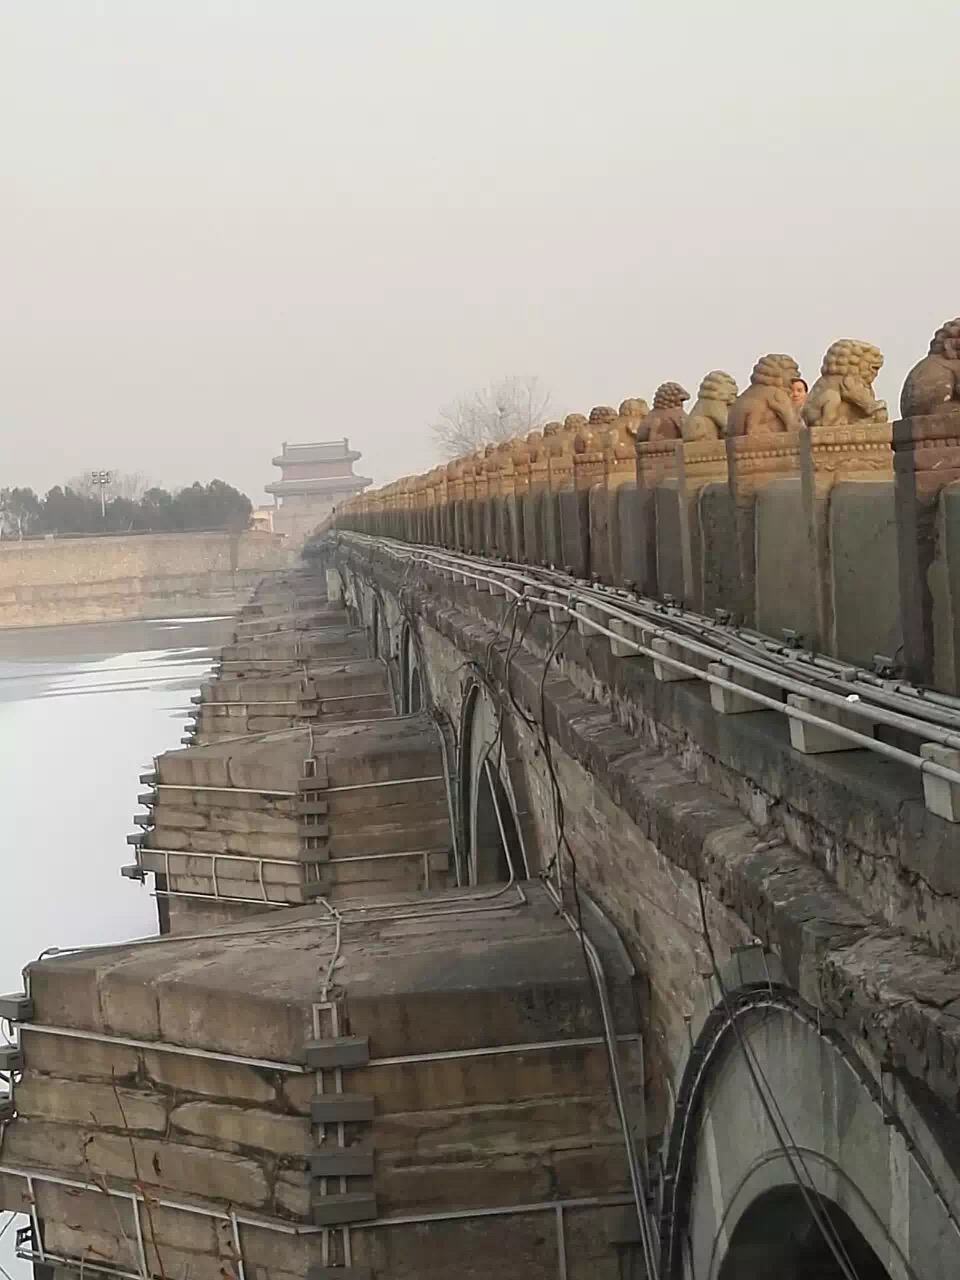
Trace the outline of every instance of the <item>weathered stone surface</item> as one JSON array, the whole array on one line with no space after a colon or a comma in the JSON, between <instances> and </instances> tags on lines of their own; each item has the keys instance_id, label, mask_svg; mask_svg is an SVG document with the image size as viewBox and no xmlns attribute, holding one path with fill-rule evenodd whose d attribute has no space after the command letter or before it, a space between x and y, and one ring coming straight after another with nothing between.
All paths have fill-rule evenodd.
<instances>
[{"instance_id":1,"label":"weathered stone surface","mask_svg":"<svg viewBox=\"0 0 960 1280\"><path fill-rule=\"evenodd\" d=\"M310 1146L310 1131L308 1121L253 1108L242 1108L210 1102L189 1102L178 1107L171 1113L171 1122L174 1128L190 1134L215 1140L218 1146L256 1148L278 1156L305 1156Z\"/></svg>"},{"instance_id":2,"label":"weathered stone surface","mask_svg":"<svg viewBox=\"0 0 960 1280\"><path fill-rule=\"evenodd\" d=\"M489 1154L482 1160L435 1160L415 1154L383 1166L377 1180L378 1203L385 1214L440 1211L442 1206L453 1203L465 1208L539 1201L550 1198L552 1182L550 1162L531 1154Z\"/></svg>"},{"instance_id":3,"label":"weathered stone surface","mask_svg":"<svg viewBox=\"0 0 960 1280\"><path fill-rule=\"evenodd\" d=\"M84 1167L84 1133L77 1127L24 1117L8 1127L4 1135L4 1161L9 1165L52 1169L73 1174Z\"/></svg>"},{"instance_id":4,"label":"weathered stone surface","mask_svg":"<svg viewBox=\"0 0 960 1280\"><path fill-rule=\"evenodd\" d=\"M16 1089L17 1114L64 1123L136 1131L164 1132L167 1124L167 1109L163 1100L148 1092L107 1085L41 1077L31 1073L26 1075Z\"/></svg>"},{"instance_id":5,"label":"weathered stone surface","mask_svg":"<svg viewBox=\"0 0 960 1280\"><path fill-rule=\"evenodd\" d=\"M66 1075L83 1079L107 1079L122 1083L137 1072L140 1059L138 1050L125 1046L103 1042L82 1040L26 1031L21 1033L21 1042L25 1065L31 1072L61 1076Z\"/></svg>"},{"instance_id":6,"label":"weathered stone surface","mask_svg":"<svg viewBox=\"0 0 960 1280\"><path fill-rule=\"evenodd\" d=\"M94 1133L84 1147L85 1162L93 1172L132 1181L141 1181L153 1186L212 1200L253 1207L263 1206L268 1201L269 1185L263 1169L252 1160L227 1152L188 1146L172 1142L158 1142Z\"/></svg>"},{"instance_id":7,"label":"weathered stone surface","mask_svg":"<svg viewBox=\"0 0 960 1280\"><path fill-rule=\"evenodd\" d=\"M285 1170L277 1175L275 1190L275 1198L276 1206L283 1214L309 1221L311 1210L311 1189L312 1181L309 1174Z\"/></svg>"},{"instance_id":8,"label":"weathered stone surface","mask_svg":"<svg viewBox=\"0 0 960 1280\"><path fill-rule=\"evenodd\" d=\"M179 1056L173 1053L144 1050L143 1055L144 1070L151 1081L178 1094L193 1093L248 1102L270 1102L276 1098L282 1076L232 1063L216 1062L199 1058Z\"/></svg>"},{"instance_id":9,"label":"weathered stone surface","mask_svg":"<svg viewBox=\"0 0 960 1280\"><path fill-rule=\"evenodd\" d=\"M416 1147L453 1157L455 1153L494 1154L505 1150L550 1151L568 1141L573 1142L586 1136L594 1142L616 1131L618 1123L608 1086L602 1095L587 1097L570 1096L525 1103L500 1103L489 1106L449 1107L442 1110L421 1110L405 1113L381 1114L375 1122L372 1135L377 1152L402 1160L405 1154ZM501 1062L496 1073L500 1079L507 1074Z\"/></svg>"}]
</instances>

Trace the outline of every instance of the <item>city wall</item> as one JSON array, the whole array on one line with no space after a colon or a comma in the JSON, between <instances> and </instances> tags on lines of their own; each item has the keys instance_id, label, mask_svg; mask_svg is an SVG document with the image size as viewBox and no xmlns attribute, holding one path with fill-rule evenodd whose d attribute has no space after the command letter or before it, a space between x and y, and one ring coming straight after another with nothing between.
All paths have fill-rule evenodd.
<instances>
[{"instance_id":1,"label":"city wall","mask_svg":"<svg viewBox=\"0 0 960 1280\"><path fill-rule=\"evenodd\" d=\"M7 628L70 624L108 620L202 615L235 612L258 579L287 565L290 556L277 536L258 532L235 534L218 532L124 535L83 538L0 541L0 626Z\"/></svg>"}]
</instances>

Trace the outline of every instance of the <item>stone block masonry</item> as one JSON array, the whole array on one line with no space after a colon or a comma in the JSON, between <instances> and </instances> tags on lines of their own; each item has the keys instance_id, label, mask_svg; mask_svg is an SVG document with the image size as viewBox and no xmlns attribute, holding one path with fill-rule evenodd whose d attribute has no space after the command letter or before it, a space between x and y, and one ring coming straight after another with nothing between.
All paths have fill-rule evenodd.
<instances>
[{"instance_id":1,"label":"stone block masonry","mask_svg":"<svg viewBox=\"0 0 960 1280\"><path fill-rule=\"evenodd\" d=\"M582 1273L615 1280L619 1272L609 1238L630 1191L622 1131L607 1079L607 1049L579 943L542 888L531 884L490 899L477 891L371 900L344 914L338 927L321 904L290 911L276 930L255 922L201 939L132 944L41 961L28 970L33 1021L20 1032L25 1067L16 1089L17 1117L5 1134L0 1191L5 1207L24 1207L33 1193L47 1254L132 1273L214 1275L240 1258L264 1277L304 1276L311 1266L453 1280L472 1271L471 1250L508 1276L517 1265L514 1249L522 1243L524 1275L552 1278L560 1246ZM627 971L608 969L627 1084L641 1088L637 1011ZM317 974L334 971L333 985L318 988Z\"/></svg>"}]
</instances>

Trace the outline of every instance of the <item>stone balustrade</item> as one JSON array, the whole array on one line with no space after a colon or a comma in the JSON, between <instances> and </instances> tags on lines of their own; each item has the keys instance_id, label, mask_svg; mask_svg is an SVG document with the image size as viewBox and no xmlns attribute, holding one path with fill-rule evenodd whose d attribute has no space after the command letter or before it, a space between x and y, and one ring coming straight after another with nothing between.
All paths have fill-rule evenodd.
<instances>
[{"instance_id":1,"label":"stone balustrade","mask_svg":"<svg viewBox=\"0 0 960 1280\"><path fill-rule=\"evenodd\" d=\"M883 358L872 344L846 339L831 344L801 413L791 401L790 386L800 372L790 356L762 356L740 396L732 378L716 369L705 376L691 414L682 409L688 393L676 383L663 383L649 413L641 400L625 400L618 411L606 405L449 464L357 496L336 511L338 528L560 569L677 602L709 615L721 609L735 621L847 662L899 671L912 680L952 694L960 692L960 396L960 323L950 322L935 334L930 353L906 381L902 419L893 424L871 388Z\"/></svg>"}]
</instances>

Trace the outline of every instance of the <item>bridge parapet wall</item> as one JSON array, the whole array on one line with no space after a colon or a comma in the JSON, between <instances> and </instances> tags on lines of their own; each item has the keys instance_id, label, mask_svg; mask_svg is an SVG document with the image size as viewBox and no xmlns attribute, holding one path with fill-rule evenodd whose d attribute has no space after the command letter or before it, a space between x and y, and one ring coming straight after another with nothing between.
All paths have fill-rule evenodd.
<instances>
[{"instance_id":1,"label":"bridge parapet wall","mask_svg":"<svg viewBox=\"0 0 960 1280\"><path fill-rule=\"evenodd\" d=\"M336 511L336 527L558 569L635 590L647 597L678 600L711 616L718 609L779 639L785 631L808 648L843 662L900 669L909 679L953 695L960 693L960 399L956 390L960 361L931 354L911 373L904 390L901 420L892 423L870 387L883 356L869 344L843 340L828 348L821 375L800 415L790 404L786 389L799 372L789 357L762 356L745 391L730 403L711 400L718 385L735 397L734 381L716 371L706 376L690 417L675 402L683 389L671 382L660 387L649 415L643 401L625 400L618 411L604 406L453 462L352 498ZM928 361L947 365L953 393L932 400L914 391Z\"/></svg>"}]
</instances>

